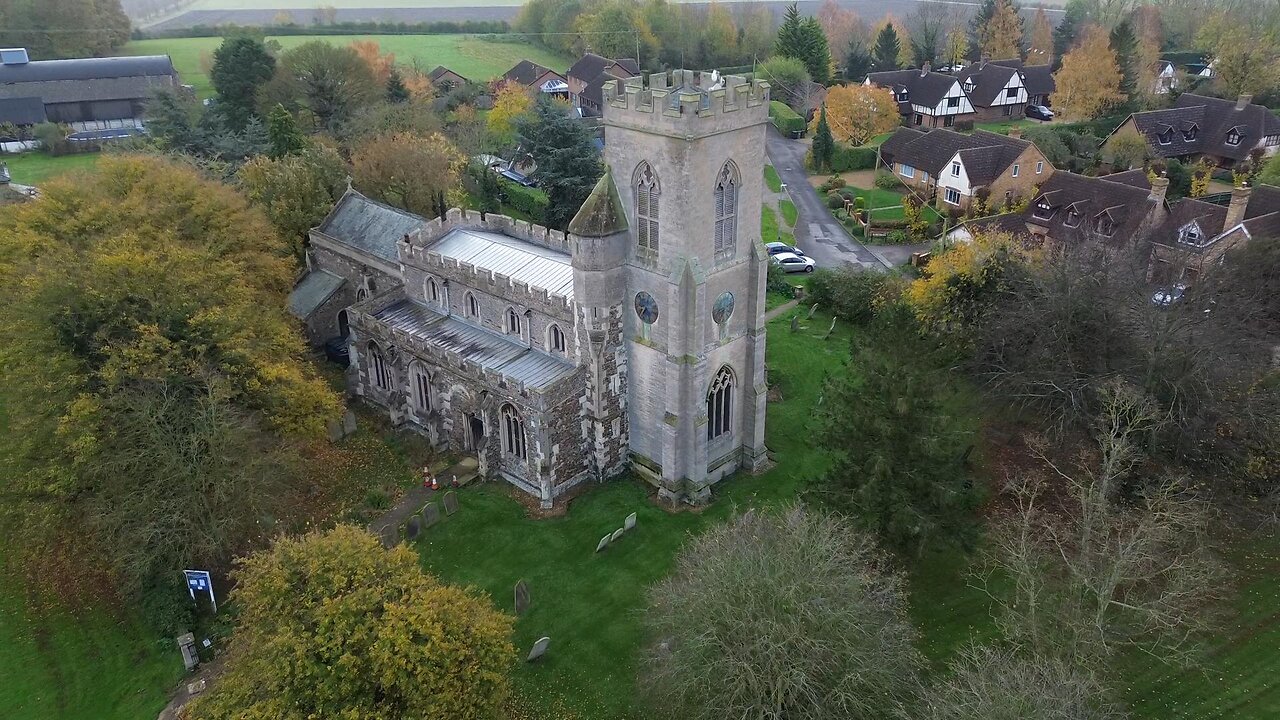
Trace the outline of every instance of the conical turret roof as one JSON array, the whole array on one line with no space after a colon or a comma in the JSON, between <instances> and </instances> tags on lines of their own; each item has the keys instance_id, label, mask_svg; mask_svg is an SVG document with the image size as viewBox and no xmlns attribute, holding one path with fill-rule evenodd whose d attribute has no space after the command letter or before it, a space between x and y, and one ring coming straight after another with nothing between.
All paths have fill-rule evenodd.
<instances>
[{"instance_id":1,"label":"conical turret roof","mask_svg":"<svg viewBox=\"0 0 1280 720\"><path fill-rule=\"evenodd\" d=\"M568 232L581 237L604 237L628 230L626 213L610 172L607 168L605 172L568 226Z\"/></svg>"}]
</instances>

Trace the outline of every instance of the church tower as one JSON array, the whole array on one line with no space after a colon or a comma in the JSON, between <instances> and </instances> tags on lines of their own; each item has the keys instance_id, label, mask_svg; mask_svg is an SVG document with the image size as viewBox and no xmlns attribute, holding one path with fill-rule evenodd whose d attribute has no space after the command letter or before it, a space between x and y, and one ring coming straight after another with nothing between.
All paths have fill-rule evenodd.
<instances>
[{"instance_id":1,"label":"church tower","mask_svg":"<svg viewBox=\"0 0 1280 720\"><path fill-rule=\"evenodd\" d=\"M627 221L623 247L616 256L621 266L621 299L621 339L625 365L626 434L631 464L667 498L689 502L706 501L713 483L736 470L758 471L766 464L764 428L766 403L764 297L768 259L759 237L768 99L768 83L681 70L660 74L607 84L604 98L605 160Z\"/></svg>"}]
</instances>

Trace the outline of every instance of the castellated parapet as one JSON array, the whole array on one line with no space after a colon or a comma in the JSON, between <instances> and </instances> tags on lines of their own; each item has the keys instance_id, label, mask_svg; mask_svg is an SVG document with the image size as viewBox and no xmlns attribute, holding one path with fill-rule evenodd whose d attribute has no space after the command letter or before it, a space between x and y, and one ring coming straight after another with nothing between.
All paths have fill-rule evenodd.
<instances>
[{"instance_id":1,"label":"castellated parapet","mask_svg":"<svg viewBox=\"0 0 1280 720\"><path fill-rule=\"evenodd\" d=\"M748 81L743 76L727 75L714 79L711 73L674 69L669 76L665 73L651 74L647 79L640 77L607 82L603 88L605 103L604 112L607 123L624 126L645 127L658 133L692 137L702 136L729 129L738 129L751 124L768 122L769 84L761 80Z\"/></svg>"}]
</instances>

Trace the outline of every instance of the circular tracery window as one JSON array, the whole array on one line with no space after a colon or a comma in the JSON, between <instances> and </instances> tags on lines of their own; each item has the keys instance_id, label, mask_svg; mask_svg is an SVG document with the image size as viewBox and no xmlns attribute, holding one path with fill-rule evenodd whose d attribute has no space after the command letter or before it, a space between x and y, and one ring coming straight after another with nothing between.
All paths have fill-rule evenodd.
<instances>
[{"instance_id":1,"label":"circular tracery window","mask_svg":"<svg viewBox=\"0 0 1280 720\"><path fill-rule=\"evenodd\" d=\"M723 292L717 299L714 304L712 312L713 320L718 324L724 325L732 314L734 309L735 301L734 295L730 292Z\"/></svg>"}]
</instances>

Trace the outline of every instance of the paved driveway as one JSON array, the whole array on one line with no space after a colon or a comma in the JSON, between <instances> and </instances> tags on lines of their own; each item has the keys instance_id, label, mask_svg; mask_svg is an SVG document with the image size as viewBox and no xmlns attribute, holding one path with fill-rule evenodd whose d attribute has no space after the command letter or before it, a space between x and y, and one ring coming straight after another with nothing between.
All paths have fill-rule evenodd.
<instances>
[{"instance_id":1,"label":"paved driveway","mask_svg":"<svg viewBox=\"0 0 1280 720\"><path fill-rule=\"evenodd\" d=\"M927 249L929 245L875 246L869 247L854 239L834 217L817 190L809 184L804 158L808 148L806 143L785 138L770 125L767 137L767 153L771 163L777 171L798 211L795 233L797 244L822 267L834 268L849 264L865 269L883 270L908 262L911 253Z\"/></svg>"}]
</instances>

